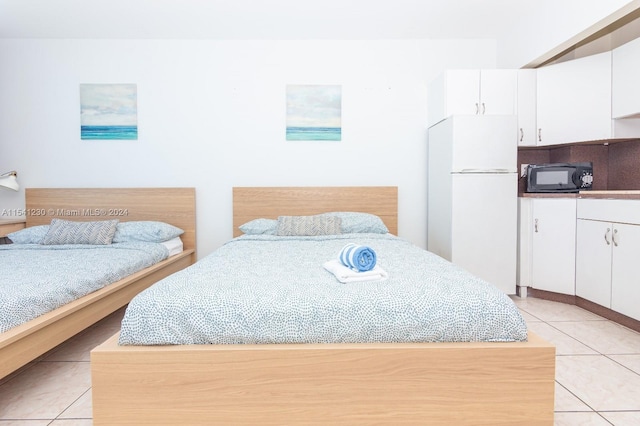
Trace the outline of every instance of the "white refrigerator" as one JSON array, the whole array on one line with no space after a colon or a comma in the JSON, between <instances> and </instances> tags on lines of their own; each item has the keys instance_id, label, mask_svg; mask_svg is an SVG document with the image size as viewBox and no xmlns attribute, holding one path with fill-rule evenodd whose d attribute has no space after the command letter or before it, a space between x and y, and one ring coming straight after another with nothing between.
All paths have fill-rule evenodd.
<instances>
[{"instance_id":1,"label":"white refrigerator","mask_svg":"<svg viewBox=\"0 0 640 426\"><path fill-rule=\"evenodd\" d=\"M513 115L480 116L452 116L430 127L428 133L428 230L427 249L460 266L477 276L495 285L507 294L516 294L517 230L517 199L518 183L517 162L517 117Z\"/></svg>"}]
</instances>

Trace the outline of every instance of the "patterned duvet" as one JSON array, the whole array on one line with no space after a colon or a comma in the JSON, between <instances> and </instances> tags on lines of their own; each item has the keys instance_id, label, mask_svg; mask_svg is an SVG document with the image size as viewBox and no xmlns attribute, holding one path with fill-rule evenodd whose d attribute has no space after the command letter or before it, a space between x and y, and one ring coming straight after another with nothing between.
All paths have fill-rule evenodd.
<instances>
[{"instance_id":1,"label":"patterned duvet","mask_svg":"<svg viewBox=\"0 0 640 426\"><path fill-rule=\"evenodd\" d=\"M91 245L58 245L18 244L0 245L0 332L4 332L14 327L44 314L162 260L168 256L168 251L162 244L133 242L113 244L105 246Z\"/></svg>"},{"instance_id":2,"label":"patterned duvet","mask_svg":"<svg viewBox=\"0 0 640 426\"><path fill-rule=\"evenodd\" d=\"M527 337L526 324L512 300L496 288L437 256L389 234L344 234L318 237L289 237L262 235L242 236L234 239L195 264L160 281L136 296L129 305L122 323L120 345L275 343L495 341L524 341ZM342 284L321 265L336 256L347 242L367 245L376 251L378 263L390 276L384 281Z\"/></svg>"}]
</instances>

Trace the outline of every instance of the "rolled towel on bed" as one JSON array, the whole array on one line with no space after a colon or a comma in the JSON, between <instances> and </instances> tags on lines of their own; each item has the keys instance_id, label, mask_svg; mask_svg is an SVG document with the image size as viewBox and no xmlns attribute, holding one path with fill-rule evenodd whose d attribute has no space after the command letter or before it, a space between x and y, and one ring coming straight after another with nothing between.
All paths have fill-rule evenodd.
<instances>
[{"instance_id":1,"label":"rolled towel on bed","mask_svg":"<svg viewBox=\"0 0 640 426\"><path fill-rule=\"evenodd\" d=\"M340 262L345 266L358 272L371 271L376 265L376 254L374 250L369 247L353 243L349 243L343 247L339 255Z\"/></svg>"},{"instance_id":2,"label":"rolled towel on bed","mask_svg":"<svg viewBox=\"0 0 640 426\"><path fill-rule=\"evenodd\" d=\"M385 279L388 277L387 272L382 269L378 264L370 271L357 272L345 266L339 260L331 260L324 263L323 266L326 270L333 274L340 282L345 283L369 281L377 281Z\"/></svg>"}]
</instances>

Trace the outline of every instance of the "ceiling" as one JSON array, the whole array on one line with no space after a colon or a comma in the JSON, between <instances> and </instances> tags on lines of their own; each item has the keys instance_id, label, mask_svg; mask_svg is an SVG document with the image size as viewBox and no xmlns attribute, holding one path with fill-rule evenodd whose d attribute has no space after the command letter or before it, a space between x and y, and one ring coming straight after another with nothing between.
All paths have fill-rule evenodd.
<instances>
[{"instance_id":1,"label":"ceiling","mask_svg":"<svg viewBox=\"0 0 640 426\"><path fill-rule=\"evenodd\" d=\"M229 40L268 39L413 39L436 38L498 38L505 29L505 25L517 18L524 4L532 4L530 0L275 0L0 0L0 38L61 38L158 39L225 39Z\"/></svg>"}]
</instances>

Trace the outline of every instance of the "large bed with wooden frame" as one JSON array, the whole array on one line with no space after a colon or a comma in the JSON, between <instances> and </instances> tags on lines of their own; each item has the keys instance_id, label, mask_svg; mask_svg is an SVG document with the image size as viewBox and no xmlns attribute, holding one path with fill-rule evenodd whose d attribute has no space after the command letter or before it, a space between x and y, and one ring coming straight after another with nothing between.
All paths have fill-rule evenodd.
<instances>
[{"instance_id":1,"label":"large bed with wooden frame","mask_svg":"<svg viewBox=\"0 0 640 426\"><path fill-rule=\"evenodd\" d=\"M507 343L409 343L259 344L140 346L119 346L117 334L91 352L94 425L103 425L320 424L398 424L549 425L553 423L554 397L555 347L530 332L527 341ZM383 218L391 233L397 233L397 187L290 187L286 188L233 188L234 235L239 235L238 226L254 218L275 218L280 215L310 215L330 211L357 211L375 214Z\"/></svg>"},{"instance_id":2,"label":"large bed with wooden frame","mask_svg":"<svg viewBox=\"0 0 640 426\"><path fill-rule=\"evenodd\" d=\"M116 218L122 221L138 221L145 220L166 222L186 231L181 237L184 248L182 252L50 312L0 334L0 378L9 374L128 303L133 296L157 281L195 262L195 188L84 188L80 189L62 188L26 188L26 227L49 224L54 217L71 220L103 220ZM100 216L95 216L96 212L100 212Z\"/></svg>"}]
</instances>

